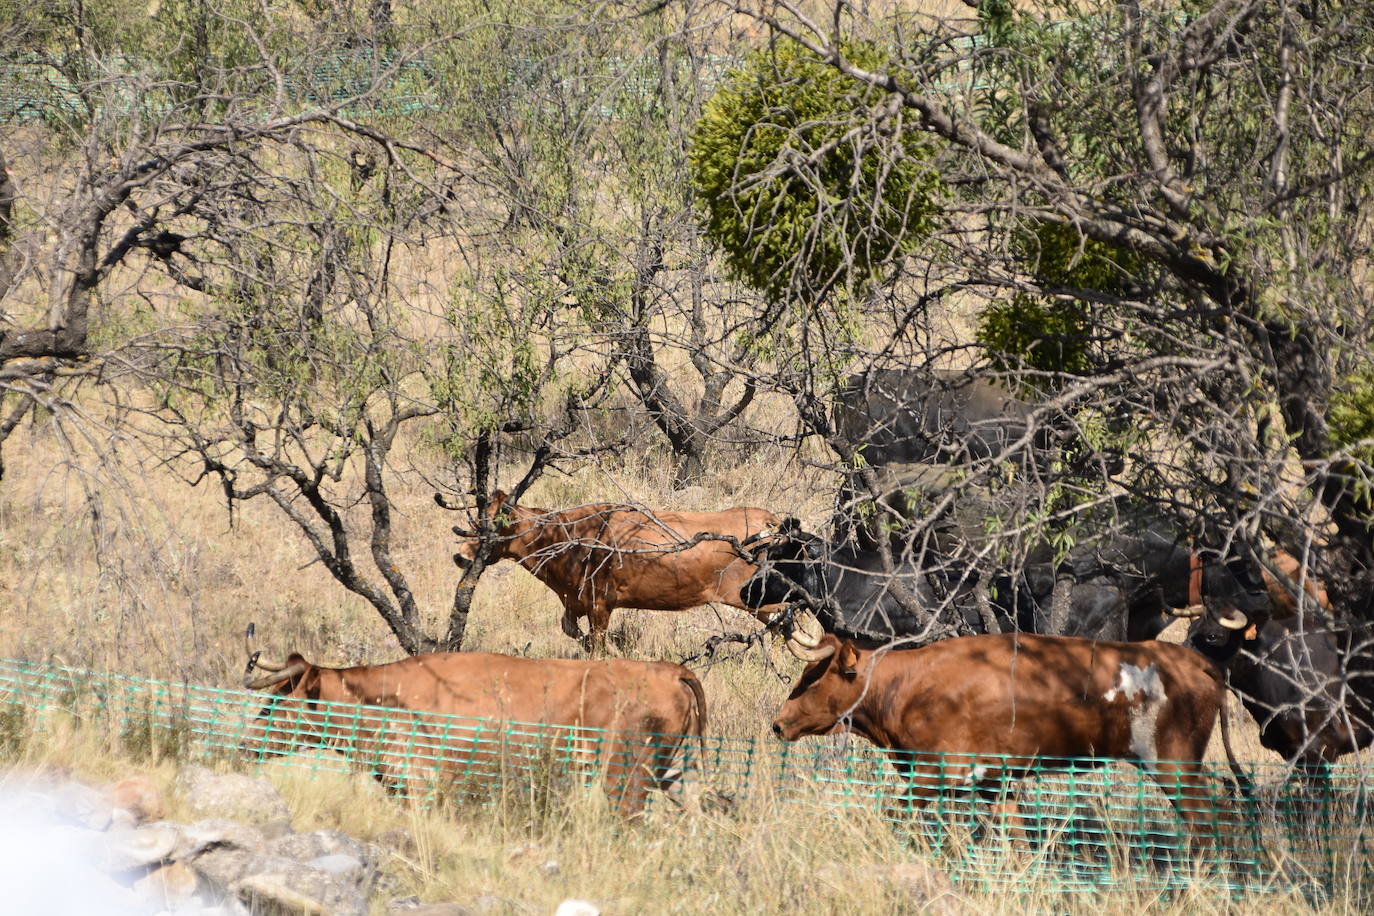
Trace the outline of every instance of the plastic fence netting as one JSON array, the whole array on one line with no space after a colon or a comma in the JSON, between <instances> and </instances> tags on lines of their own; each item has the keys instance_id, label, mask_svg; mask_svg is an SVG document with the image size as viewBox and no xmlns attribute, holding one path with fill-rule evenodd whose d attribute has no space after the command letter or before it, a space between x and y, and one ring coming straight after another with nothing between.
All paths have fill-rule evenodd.
<instances>
[{"instance_id":1,"label":"plastic fence netting","mask_svg":"<svg viewBox=\"0 0 1374 916\"><path fill-rule=\"evenodd\" d=\"M394 794L427 803L490 804L513 798L549 805L589 786L604 792L623 813L666 802L652 789L669 787L669 798L691 794L744 815L785 805L820 815L844 816L856 808L871 812L915 847L935 853L959 879L1001 887L1044 876L1070 890L1149 882L1165 887L1205 882L1246 889L1299 887L1310 894L1374 902L1374 826L1370 825L1369 771L1355 763L1332 766L1319 780L1273 764L1246 764L1255 785L1252 794L1239 793L1227 774L1213 764L1157 762L1147 767L1094 759L1027 761L953 755L890 755L836 739L812 739L794 744L736 738L641 734L498 721L398 709L307 701L0 659L0 754L12 754L35 734L76 729L133 756L259 765L271 759L291 768L369 774Z\"/></svg>"}]
</instances>

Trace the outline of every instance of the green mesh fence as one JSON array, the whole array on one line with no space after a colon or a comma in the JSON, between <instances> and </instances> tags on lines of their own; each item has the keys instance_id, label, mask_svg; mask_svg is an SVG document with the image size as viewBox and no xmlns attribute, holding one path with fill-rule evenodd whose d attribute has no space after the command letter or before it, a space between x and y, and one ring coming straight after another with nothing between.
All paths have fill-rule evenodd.
<instances>
[{"instance_id":1,"label":"green mesh fence","mask_svg":"<svg viewBox=\"0 0 1374 916\"><path fill-rule=\"evenodd\" d=\"M953 755L888 755L860 743L827 738L789 744L714 736L642 735L424 713L394 708L311 702L0 659L0 753L11 754L36 732L78 729L137 757L167 757L188 761L232 760L251 767L272 759L307 771L365 772L400 797L481 806L515 798L553 804L574 790L604 791L624 814L690 795L746 818L761 810L770 817L783 805L806 816L847 816L860 808L883 818L914 850L937 855L951 874L966 882L998 887L1046 877L1065 889L1098 889L1112 885L1182 887L1202 882L1242 890L1299 889L1312 898L1374 903L1374 869L1367 769L1355 764L1334 766L1321 783L1295 778L1286 766L1247 764L1256 788L1243 796L1214 764L1157 762L1145 770L1119 761L1084 759L1033 762ZM1025 779L994 779L1029 769ZM663 793L680 769L683 777Z\"/></svg>"}]
</instances>

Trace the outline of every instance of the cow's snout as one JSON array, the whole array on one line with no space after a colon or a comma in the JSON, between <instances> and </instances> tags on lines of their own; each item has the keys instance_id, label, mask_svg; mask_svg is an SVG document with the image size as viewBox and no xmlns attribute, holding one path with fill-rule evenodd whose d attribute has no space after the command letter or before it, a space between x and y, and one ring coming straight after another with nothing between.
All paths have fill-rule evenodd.
<instances>
[{"instance_id":1,"label":"cow's snout","mask_svg":"<svg viewBox=\"0 0 1374 916\"><path fill-rule=\"evenodd\" d=\"M775 720L772 724L772 730L774 735L779 739L785 740L784 731L784 727L781 720Z\"/></svg>"}]
</instances>

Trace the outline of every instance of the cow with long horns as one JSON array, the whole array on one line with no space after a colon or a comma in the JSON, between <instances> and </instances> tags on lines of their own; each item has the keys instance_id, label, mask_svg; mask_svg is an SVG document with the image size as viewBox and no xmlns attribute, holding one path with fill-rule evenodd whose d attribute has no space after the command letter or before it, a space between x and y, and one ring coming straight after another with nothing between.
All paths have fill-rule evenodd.
<instances>
[{"instance_id":1,"label":"cow with long horns","mask_svg":"<svg viewBox=\"0 0 1374 916\"><path fill-rule=\"evenodd\" d=\"M716 512L651 512L624 504L596 503L560 510L509 504L507 494L497 490L487 508L487 515L495 522L499 544L494 560L513 559L556 592L564 607L562 629L570 638L581 639L579 618L588 618L589 640L594 649L602 644L614 608L680 611L713 602L750 610L766 621L777 608L753 609L740 598L740 590L755 569L738 551L739 543L781 521L772 513L757 507L737 507ZM454 561L466 566L479 545L475 531L454 528L463 538Z\"/></svg>"},{"instance_id":2,"label":"cow with long horns","mask_svg":"<svg viewBox=\"0 0 1374 916\"><path fill-rule=\"evenodd\" d=\"M889 752L891 761L908 781L908 797L918 806L955 789L989 790L1037 769L1060 767L1070 758L1110 758L1133 761L1152 775L1199 838L1214 827L1216 783L1201 761L1224 697L1220 673L1209 661L1184 646L1158 642L1124 643L1024 634L981 635L951 639L918 648L869 647L829 634L803 616L787 642L789 650L808 663L772 725L775 735L784 740L852 730ZM1225 718L1221 725L1230 757Z\"/></svg>"},{"instance_id":3,"label":"cow with long horns","mask_svg":"<svg viewBox=\"0 0 1374 916\"><path fill-rule=\"evenodd\" d=\"M1261 568L1269 599L1264 605L1241 607L1224 595L1208 596L1204 608L1178 615L1192 617L1186 643L1221 666L1246 709L1260 727L1260 744L1296 764L1307 779L1320 787L1328 782L1328 765L1342 755L1374 744L1374 634L1366 628L1338 624L1331 614L1325 590L1290 554L1277 550Z\"/></svg>"},{"instance_id":4,"label":"cow with long horns","mask_svg":"<svg viewBox=\"0 0 1374 916\"><path fill-rule=\"evenodd\" d=\"M443 784L462 777L481 782L493 780L507 769L505 755L519 749L522 754L551 751L557 758L604 770L606 793L622 815L631 816L643 810L650 788L668 788L675 772L671 765L692 736L699 742L706 726L706 701L700 681L689 669L667 662L527 658L488 653L429 653L386 664L331 668L314 665L295 652L282 662L271 662L252 652L244 686L272 694L242 741L246 752L271 755L289 753L301 744L337 748L393 790L414 791L415 784ZM513 722L542 728L510 727Z\"/></svg>"}]
</instances>

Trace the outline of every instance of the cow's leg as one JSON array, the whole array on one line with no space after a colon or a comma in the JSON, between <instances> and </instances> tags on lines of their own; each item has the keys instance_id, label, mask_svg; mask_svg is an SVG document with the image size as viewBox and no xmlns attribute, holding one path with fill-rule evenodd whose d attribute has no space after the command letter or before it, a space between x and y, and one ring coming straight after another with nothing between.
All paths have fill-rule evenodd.
<instances>
[{"instance_id":1,"label":"cow's leg","mask_svg":"<svg viewBox=\"0 0 1374 916\"><path fill-rule=\"evenodd\" d=\"M653 754L643 738L624 738L611 741L605 763L605 786L607 794L620 815L627 819L638 818L646 806L649 791L656 783L653 771Z\"/></svg>"},{"instance_id":2,"label":"cow's leg","mask_svg":"<svg viewBox=\"0 0 1374 916\"><path fill-rule=\"evenodd\" d=\"M592 605L589 614L589 632L587 646L589 653L595 656L605 656L607 652L606 635L609 625L612 609L606 604L602 602L597 602Z\"/></svg>"},{"instance_id":3,"label":"cow's leg","mask_svg":"<svg viewBox=\"0 0 1374 916\"><path fill-rule=\"evenodd\" d=\"M561 629L566 635L575 640L581 640L582 636L577 618L587 615L587 609L577 602L569 598L564 598L564 613L561 620Z\"/></svg>"},{"instance_id":4,"label":"cow's leg","mask_svg":"<svg viewBox=\"0 0 1374 916\"><path fill-rule=\"evenodd\" d=\"M1239 844L1242 839L1241 822L1238 813L1204 764L1196 762L1155 761L1148 764L1147 769L1169 798L1189 829L1193 847L1200 849L1212 849L1225 855L1232 851L1238 852L1244 847Z\"/></svg>"}]
</instances>

